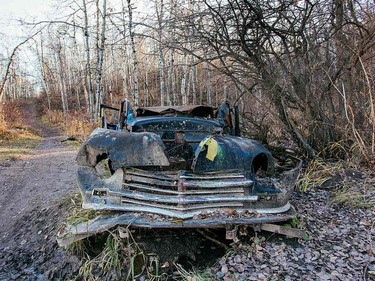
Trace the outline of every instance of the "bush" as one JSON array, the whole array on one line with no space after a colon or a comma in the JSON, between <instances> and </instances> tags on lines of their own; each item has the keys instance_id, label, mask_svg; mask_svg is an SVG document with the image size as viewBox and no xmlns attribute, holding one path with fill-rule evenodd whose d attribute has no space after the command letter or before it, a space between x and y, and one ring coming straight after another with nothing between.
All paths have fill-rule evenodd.
<instances>
[{"instance_id":1,"label":"bush","mask_svg":"<svg viewBox=\"0 0 375 281\"><path fill-rule=\"evenodd\" d=\"M78 112L74 112L67 114L64 116L63 112L56 110L47 110L44 116L45 120L52 124L61 126L67 136L75 137L79 141L84 141L87 137L93 130L94 128L98 127L98 123L91 123L85 115L84 113Z\"/></svg>"}]
</instances>

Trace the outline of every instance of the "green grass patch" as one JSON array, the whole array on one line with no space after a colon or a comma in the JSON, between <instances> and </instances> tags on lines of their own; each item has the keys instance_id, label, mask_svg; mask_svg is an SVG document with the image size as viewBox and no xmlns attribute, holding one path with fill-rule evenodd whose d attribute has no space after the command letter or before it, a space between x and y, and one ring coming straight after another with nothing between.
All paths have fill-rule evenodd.
<instances>
[{"instance_id":1,"label":"green grass patch","mask_svg":"<svg viewBox=\"0 0 375 281\"><path fill-rule=\"evenodd\" d=\"M10 158L18 158L23 155L27 153L38 145L41 139L41 137L37 135L31 133L27 131L15 134L11 139L0 139L0 161Z\"/></svg>"},{"instance_id":2,"label":"green grass patch","mask_svg":"<svg viewBox=\"0 0 375 281\"><path fill-rule=\"evenodd\" d=\"M67 224L76 225L82 222L86 222L92 219L93 219L101 214L103 214L103 211L92 210L88 209L83 209L82 206L82 198L80 193L78 192L77 192L65 199L64 205L66 206L68 215L65 221Z\"/></svg>"},{"instance_id":3,"label":"green grass patch","mask_svg":"<svg viewBox=\"0 0 375 281\"><path fill-rule=\"evenodd\" d=\"M360 187L358 186L354 187L350 186L344 186L338 191L333 194L332 201L333 204L349 206L355 208L370 208L375 206L375 201L374 197L375 193L375 189L374 186L365 184Z\"/></svg>"},{"instance_id":4,"label":"green grass patch","mask_svg":"<svg viewBox=\"0 0 375 281\"><path fill-rule=\"evenodd\" d=\"M84 142L73 140L75 141L68 140L63 142L64 144L72 147L79 148L82 144Z\"/></svg>"}]
</instances>

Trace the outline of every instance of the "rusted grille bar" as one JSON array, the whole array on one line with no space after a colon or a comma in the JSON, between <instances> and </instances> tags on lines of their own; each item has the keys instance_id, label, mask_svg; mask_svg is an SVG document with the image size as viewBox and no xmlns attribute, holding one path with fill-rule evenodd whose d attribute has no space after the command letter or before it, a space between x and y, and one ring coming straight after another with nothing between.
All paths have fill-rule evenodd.
<instances>
[{"instance_id":1,"label":"rusted grille bar","mask_svg":"<svg viewBox=\"0 0 375 281\"><path fill-rule=\"evenodd\" d=\"M125 182L135 183L139 183L148 184L155 186L159 186L171 188L177 188L177 180L172 181L162 180L144 177L140 176L130 175L126 175L125 178Z\"/></svg>"},{"instance_id":2,"label":"rusted grille bar","mask_svg":"<svg viewBox=\"0 0 375 281\"><path fill-rule=\"evenodd\" d=\"M215 194L231 194L241 195L245 194L243 188L237 188L209 190L188 190L181 192L173 190L166 189L154 187L152 187L145 185L133 183L124 183L124 186L128 187L132 190L141 190L146 191L151 193L162 194L184 195L189 195L204 194L208 195L210 194L214 195Z\"/></svg>"},{"instance_id":3,"label":"rusted grille bar","mask_svg":"<svg viewBox=\"0 0 375 281\"><path fill-rule=\"evenodd\" d=\"M177 172L170 172L166 171L161 173L162 172L152 172L139 169L135 169L133 168L131 169L126 169L125 171L127 175L143 176L144 177L149 178L153 178L163 180L175 180L177 177Z\"/></svg>"},{"instance_id":4,"label":"rusted grille bar","mask_svg":"<svg viewBox=\"0 0 375 281\"><path fill-rule=\"evenodd\" d=\"M228 208L243 207L242 203L237 202L233 202L217 203L206 204L188 205L181 206L162 204L158 204L151 202L146 202L124 198L122 201L123 204L131 204L150 207L160 208L169 210L182 211L202 210L206 209L217 208Z\"/></svg>"},{"instance_id":5,"label":"rusted grille bar","mask_svg":"<svg viewBox=\"0 0 375 281\"><path fill-rule=\"evenodd\" d=\"M157 195L153 194L134 191L127 191L125 190L118 193L111 191L110 194L118 194L124 197L138 200L147 201L151 201L156 203L179 204L185 205L190 204L200 204L208 202L210 203L225 202L229 201L238 202L254 202L258 200L258 196L243 196L217 195L208 195L202 196L196 195L179 197L175 196L165 195Z\"/></svg>"},{"instance_id":6,"label":"rusted grille bar","mask_svg":"<svg viewBox=\"0 0 375 281\"><path fill-rule=\"evenodd\" d=\"M254 183L238 171L220 172L221 173L212 172L202 175L182 170L178 172L157 172L130 168L132 169L124 169L124 177L123 190L115 191L112 190L109 195L121 197L121 203L124 205L131 205L151 207L179 211L201 210L215 208L224 208L243 207L245 203L258 201L258 196L249 196L247 190Z\"/></svg>"},{"instance_id":7,"label":"rusted grille bar","mask_svg":"<svg viewBox=\"0 0 375 281\"><path fill-rule=\"evenodd\" d=\"M238 187L250 187L253 182L250 180L245 180L247 179L241 180L226 180L222 179L224 180L213 180L207 181L209 180L201 181L186 181L182 182L182 184L186 189L197 188L217 189L223 187L223 188Z\"/></svg>"}]
</instances>

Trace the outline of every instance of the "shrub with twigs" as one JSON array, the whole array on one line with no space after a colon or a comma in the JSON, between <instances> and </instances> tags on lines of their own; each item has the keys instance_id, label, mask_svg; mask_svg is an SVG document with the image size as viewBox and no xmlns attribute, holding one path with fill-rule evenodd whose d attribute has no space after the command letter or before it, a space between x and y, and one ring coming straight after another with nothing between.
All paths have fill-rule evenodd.
<instances>
[{"instance_id":1,"label":"shrub with twigs","mask_svg":"<svg viewBox=\"0 0 375 281\"><path fill-rule=\"evenodd\" d=\"M77 112L73 112L65 115L62 111L56 110L47 110L43 118L46 121L52 124L61 126L65 132L65 135L73 137L79 141L84 141L87 137L99 124L90 122L85 114Z\"/></svg>"}]
</instances>

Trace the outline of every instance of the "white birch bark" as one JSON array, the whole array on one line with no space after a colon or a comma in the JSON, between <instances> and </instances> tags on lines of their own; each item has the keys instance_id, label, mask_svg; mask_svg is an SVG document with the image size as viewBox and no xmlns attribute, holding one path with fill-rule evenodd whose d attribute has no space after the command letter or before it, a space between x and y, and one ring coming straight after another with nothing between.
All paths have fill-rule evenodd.
<instances>
[{"instance_id":1,"label":"white birch bark","mask_svg":"<svg viewBox=\"0 0 375 281\"><path fill-rule=\"evenodd\" d=\"M45 68L44 52L43 43L43 39L41 34L40 47L40 54L37 47L36 47L38 60L40 63L41 72L42 78L41 76L42 80L43 87L46 93L48 109L51 110L51 102L49 84L46 80L47 80L47 74Z\"/></svg>"},{"instance_id":2,"label":"white birch bark","mask_svg":"<svg viewBox=\"0 0 375 281\"><path fill-rule=\"evenodd\" d=\"M187 69L187 56L188 55L184 54L184 63L181 76L181 91L182 105L187 105L188 102L187 97L186 85Z\"/></svg>"},{"instance_id":3,"label":"white birch bark","mask_svg":"<svg viewBox=\"0 0 375 281\"><path fill-rule=\"evenodd\" d=\"M61 52L58 48L55 53L54 51L54 56L56 68L58 73L58 84L59 88L58 89L60 93L61 103L62 109L64 113L65 115L67 111L64 95L65 89L64 84L64 80L62 76L61 60L60 55ZM60 44L56 47L60 48L61 47Z\"/></svg>"},{"instance_id":4,"label":"white birch bark","mask_svg":"<svg viewBox=\"0 0 375 281\"><path fill-rule=\"evenodd\" d=\"M177 95L175 83L175 74L174 63L175 55L173 47L170 51L169 64L168 70L167 87L168 87L167 92L168 105L170 106L172 105L176 105L177 101ZM168 22L170 23L169 29L167 35L168 45L171 45L173 43L174 39L175 29L175 25L174 27L175 22L173 18L175 14L175 4L176 6L175 0L170 0L170 9L169 18Z\"/></svg>"},{"instance_id":5,"label":"white birch bark","mask_svg":"<svg viewBox=\"0 0 375 281\"><path fill-rule=\"evenodd\" d=\"M196 82L197 84L196 77L196 71L195 60L193 56L192 60L192 64L190 70L190 74L189 76L191 80L192 90L192 104L197 104L197 87Z\"/></svg>"},{"instance_id":6,"label":"white birch bark","mask_svg":"<svg viewBox=\"0 0 375 281\"><path fill-rule=\"evenodd\" d=\"M91 121L94 121L95 117L94 106L94 98L92 80L92 75L90 57L89 33L88 28L88 17L86 4L86 0L82 0L84 16L84 30L83 28L84 35L84 39L86 58L86 69L87 81L88 85L89 99L90 115Z\"/></svg>"},{"instance_id":7,"label":"white birch bark","mask_svg":"<svg viewBox=\"0 0 375 281\"><path fill-rule=\"evenodd\" d=\"M123 94L126 99L129 99L128 91L128 87L129 83L128 80L130 80L129 77L129 71L128 64L129 66L127 45L126 32L127 28L126 27L126 9L124 4L124 0L121 1L122 5L122 28L123 26L122 35L123 42L122 63L122 88Z\"/></svg>"},{"instance_id":8,"label":"white birch bark","mask_svg":"<svg viewBox=\"0 0 375 281\"><path fill-rule=\"evenodd\" d=\"M133 22L133 15L131 3L131 0L127 0L129 17L129 33L130 37L131 55L132 62L133 66L133 70L132 74L133 78L133 104L136 109L139 105L139 101L138 84L138 64L134 39Z\"/></svg>"},{"instance_id":9,"label":"white birch bark","mask_svg":"<svg viewBox=\"0 0 375 281\"><path fill-rule=\"evenodd\" d=\"M171 54L169 70L169 75L171 94L172 92L170 99L171 104L168 105L176 105L177 101L177 96L175 83L175 79L174 62L174 52L172 49Z\"/></svg>"},{"instance_id":10,"label":"white birch bark","mask_svg":"<svg viewBox=\"0 0 375 281\"><path fill-rule=\"evenodd\" d=\"M207 104L210 106L212 106L212 94L211 77L211 73L209 64L206 61L205 64L206 75L207 79L206 82L207 100Z\"/></svg>"},{"instance_id":11,"label":"white birch bark","mask_svg":"<svg viewBox=\"0 0 375 281\"><path fill-rule=\"evenodd\" d=\"M165 106L165 91L164 93L165 86L164 69L165 63L163 51L162 36L162 25L164 9L164 5L163 0L160 0L160 5L158 5L159 0L155 2L155 8L157 17L158 25L158 42L159 60L158 58L159 64L160 84L160 96L161 106ZM167 96L169 96L169 93L167 93Z\"/></svg>"},{"instance_id":12,"label":"white birch bark","mask_svg":"<svg viewBox=\"0 0 375 281\"><path fill-rule=\"evenodd\" d=\"M98 43L98 61L96 73L97 73L96 90L96 101L95 112L95 116L98 116L103 93L102 88L102 81L103 63L104 57L105 39L106 17L106 0L103 0L103 4L101 14L101 19L102 21L100 35L100 43Z\"/></svg>"}]
</instances>

